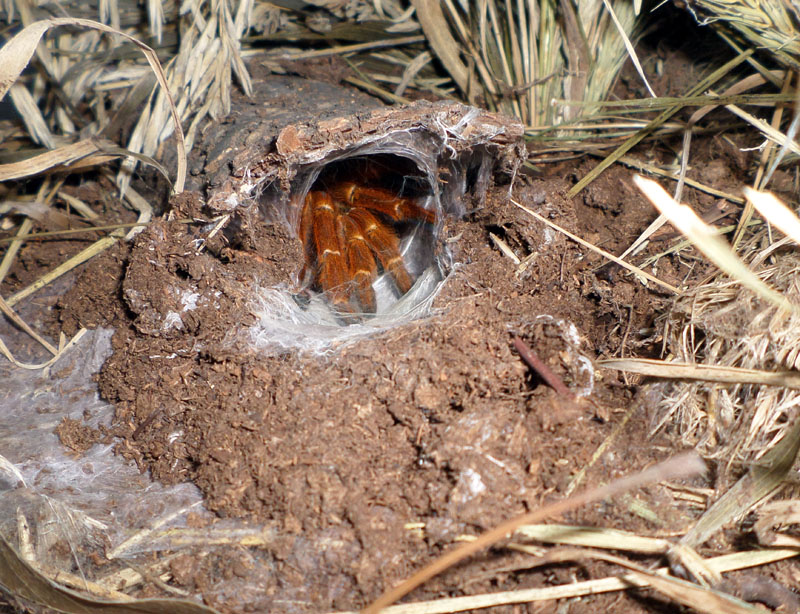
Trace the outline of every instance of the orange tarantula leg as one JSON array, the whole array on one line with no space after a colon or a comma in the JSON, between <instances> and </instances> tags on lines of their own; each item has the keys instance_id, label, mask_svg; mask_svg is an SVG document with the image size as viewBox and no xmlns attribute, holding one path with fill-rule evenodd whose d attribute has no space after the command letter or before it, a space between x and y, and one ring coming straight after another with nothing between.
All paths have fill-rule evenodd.
<instances>
[{"instance_id":1,"label":"orange tarantula leg","mask_svg":"<svg viewBox=\"0 0 800 614\"><path fill-rule=\"evenodd\" d=\"M299 283L305 284L310 271L313 277L314 261L315 261L314 250L314 243L312 239L313 199L310 194L306 196L300 215L298 230L298 237L303 244L305 260L302 268L299 274Z\"/></svg>"},{"instance_id":2,"label":"orange tarantula leg","mask_svg":"<svg viewBox=\"0 0 800 614\"><path fill-rule=\"evenodd\" d=\"M377 266L373 255L358 223L349 217L344 216L343 221L349 276L355 283L359 302L364 311L372 313L376 311L376 298L372 285L377 277Z\"/></svg>"},{"instance_id":3,"label":"orange tarantula leg","mask_svg":"<svg viewBox=\"0 0 800 614\"><path fill-rule=\"evenodd\" d=\"M399 241L391 228L377 219L373 214L366 210L357 208L350 211L349 216L361 229L366 236L369 247L376 255L385 271L390 274L401 294L408 293L413 283L411 277L406 268L399 250Z\"/></svg>"},{"instance_id":4,"label":"orange tarantula leg","mask_svg":"<svg viewBox=\"0 0 800 614\"><path fill-rule=\"evenodd\" d=\"M418 220L433 224L436 220L435 213L419 206L411 199L399 196L392 191L376 187L364 187L352 182L343 182L333 187L331 193L338 199L353 207L365 208L388 216L396 221Z\"/></svg>"},{"instance_id":5,"label":"orange tarantula leg","mask_svg":"<svg viewBox=\"0 0 800 614\"><path fill-rule=\"evenodd\" d=\"M341 218L333 201L330 196L322 192L309 192L308 197L312 211L313 229L313 246L316 252L318 267L316 279L323 292L328 293L335 309L339 311L352 312L348 287L347 266L344 254L344 244Z\"/></svg>"}]
</instances>

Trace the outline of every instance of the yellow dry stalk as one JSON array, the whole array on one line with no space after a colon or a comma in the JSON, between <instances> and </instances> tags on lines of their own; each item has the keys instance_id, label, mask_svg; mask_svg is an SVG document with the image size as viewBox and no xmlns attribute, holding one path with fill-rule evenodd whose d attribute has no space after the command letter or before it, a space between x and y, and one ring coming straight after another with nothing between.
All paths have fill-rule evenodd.
<instances>
[{"instance_id":1,"label":"yellow dry stalk","mask_svg":"<svg viewBox=\"0 0 800 614\"><path fill-rule=\"evenodd\" d=\"M588 0L574 5L553 0L486 0L470 3L445 0L440 4L416 0L417 17L434 52L470 103L482 102L489 107L519 118L530 128L556 125L593 112L592 105L554 104L555 100L598 102L605 98L626 56L626 42L629 46L638 22L632 4L627 0Z\"/></svg>"},{"instance_id":2,"label":"yellow dry stalk","mask_svg":"<svg viewBox=\"0 0 800 614\"><path fill-rule=\"evenodd\" d=\"M186 134L187 151L191 149L200 122L208 117L221 118L230 113L232 79L234 74L247 96L252 93L252 84L242 56L240 39L249 28L252 17L252 2L246 1L237 4L230 0L191 0L183 4L187 28L182 33L179 51L168 63L165 70L170 91L177 93L176 104L181 120L192 119ZM135 125L128 143L128 150L153 156L159 145L173 134L174 126L169 120L169 104L163 90L154 91ZM123 192L128 188L137 162L133 158L123 163L117 178L117 184Z\"/></svg>"},{"instance_id":3,"label":"yellow dry stalk","mask_svg":"<svg viewBox=\"0 0 800 614\"><path fill-rule=\"evenodd\" d=\"M747 40L751 47L768 50L783 64L800 71L800 33L796 25L800 19L800 8L789 0L692 0L686 5L700 24L711 24L715 27L726 30L732 29Z\"/></svg>"}]
</instances>

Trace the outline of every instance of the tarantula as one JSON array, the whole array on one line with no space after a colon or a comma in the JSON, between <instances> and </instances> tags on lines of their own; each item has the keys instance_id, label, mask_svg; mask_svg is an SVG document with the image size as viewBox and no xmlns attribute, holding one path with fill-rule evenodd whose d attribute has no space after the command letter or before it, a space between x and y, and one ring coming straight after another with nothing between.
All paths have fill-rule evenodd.
<instances>
[{"instance_id":1,"label":"tarantula","mask_svg":"<svg viewBox=\"0 0 800 614\"><path fill-rule=\"evenodd\" d=\"M299 235L305 246L306 260L300 279L312 280L310 286L327 294L334 309L342 316L354 317L356 313L375 313L376 299L372 285L378 277L379 269L389 275L401 296L411 289L413 281L400 252L401 228L411 223L435 224L435 213L419 206L414 199L400 195L395 191L384 186L364 184L334 176L314 185L307 195L300 216ZM372 169L367 177L368 184L374 174Z\"/></svg>"}]
</instances>

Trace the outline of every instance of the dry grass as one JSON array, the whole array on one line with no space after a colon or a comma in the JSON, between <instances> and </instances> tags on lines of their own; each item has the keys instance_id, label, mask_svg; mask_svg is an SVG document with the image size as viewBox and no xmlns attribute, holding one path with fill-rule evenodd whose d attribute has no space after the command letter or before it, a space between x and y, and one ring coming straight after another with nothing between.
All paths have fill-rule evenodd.
<instances>
[{"instance_id":1,"label":"dry grass","mask_svg":"<svg viewBox=\"0 0 800 614\"><path fill-rule=\"evenodd\" d=\"M749 47L765 50L785 66L800 71L800 41L797 28L800 21L800 7L789 0L777 0L770 2L762 2L758 0L692 0L687 3L687 7L701 24L712 24L724 34L731 37L731 43L738 41Z\"/></svg>"},{"instance_id":2,"label":"dry grass","mask_svg":"<svg viewBox=\"0 0 800 614\"><path fill-rule=\"evenodd\" d=\"M664 319L668 350L681 362L767 371L797 371L800 358L800 318L796 311L800 301L800 254L797 247L784 243L778 247L758 245L767 232L763 230L745 244L745 259L756 278L779 294L795 308L787 312L768 299L754 293L739 280L723 276L685 292ZM708 455L738 466L747 461L753 461L772 447L800 414L800 391L792 387L755 385L744 381L733 385L694 383L676 386L664 401L661 424L677 424L684 441L703 450Z\"/></svg>"},{"instance_id":3,"label":"dry grass","mask_svg":"<svg viewBox=\"0 0 800 614\"><path fill-rule=\"evenodd\" d=\"M446 0L440 7L438 3L414 2L418 18L434 51L466 99L519 118L531 129L556 126L595 112L592 104L604 99L625 58L626 40L636 32L636 21L633 5L626 1L607 2L596 0L578 3L578 10L569 3L559 3L554 0L506 2L495 1L471 3ZM579 101L586 104L577 107L564 101Z\"/></svg>"}]
</instances>

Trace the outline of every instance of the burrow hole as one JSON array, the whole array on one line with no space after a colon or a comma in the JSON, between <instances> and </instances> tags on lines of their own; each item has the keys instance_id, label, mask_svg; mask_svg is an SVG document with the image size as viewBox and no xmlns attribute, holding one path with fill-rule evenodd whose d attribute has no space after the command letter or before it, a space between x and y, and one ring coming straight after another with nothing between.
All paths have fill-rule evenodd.
<instances>
[{"instance_id":1,"label":"burrow hole","mask_svg":"<svg viewBox=\"0 0 800 614\"><path fill-rule=\"evenodd\" d=\"M294 296L301 307L310 308L322 301L341 324L346 325L405 312L410 313L433 295L443 278L442 250L436 247L443 214L433 173L424 172L417 161L400 155L383 153L347 157L303 169L298 175L290 224L303 244L305 261L298 275L300 291Z\"/></svg>"}]
</instances>

